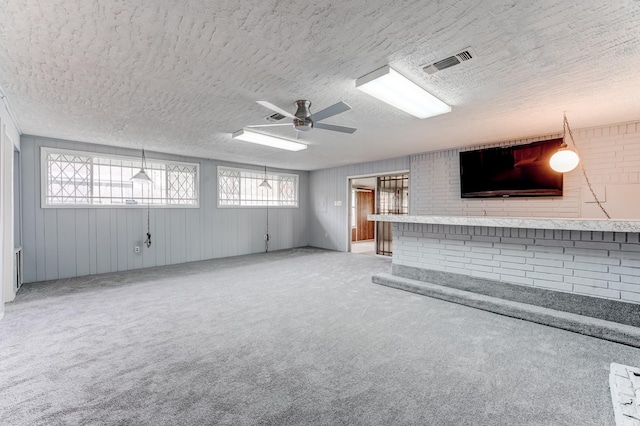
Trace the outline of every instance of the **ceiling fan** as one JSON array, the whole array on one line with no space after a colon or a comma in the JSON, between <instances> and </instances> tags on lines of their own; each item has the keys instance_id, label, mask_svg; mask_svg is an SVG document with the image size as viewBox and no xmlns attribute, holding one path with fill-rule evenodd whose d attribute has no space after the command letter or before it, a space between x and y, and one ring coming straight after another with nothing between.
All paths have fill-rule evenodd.
<instances>
[{"instance_id":1,"label":"ceiling fan","mask_svg":"<svg viewBox=\"0 0 640 426\"><path fill-rule=\"evenodd\" d=\"M311 102L307 100L297 100L295 103L297 109L294 115L281 108L267 101L255 101L259 104L280 114L293 120L291 123L281 123L246 126L249 127L288 126L293 125L296 131L308 131L314 128L353 134L357 129L355 128L335 125L319 122L325 119L352 109L349 105L341 101L322 110L312 114L310 110Z\"/></svg>"}]
</instances>

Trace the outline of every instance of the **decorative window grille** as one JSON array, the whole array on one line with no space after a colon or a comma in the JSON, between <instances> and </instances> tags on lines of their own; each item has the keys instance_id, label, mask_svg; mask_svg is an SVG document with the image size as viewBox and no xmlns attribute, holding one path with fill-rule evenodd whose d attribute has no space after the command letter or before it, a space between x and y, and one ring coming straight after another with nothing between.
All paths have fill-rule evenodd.
<instances>
[{"instance_id":1,"label":"decorative window grille","mask_svg":"<svg viewBox=\"0 0 640 426\"><path fill-rule=\"evenodd\" d=\"M110 207L144 205L163 207L199 207L198 187L199 165L195 163L186 163L147 159L145 169L153 183L134 182L129 179L141 169L141 159L139 158L65 150L43 147L41 151L42 177L42 207Z\"/></svg>"},{"instance_id":2,"label":"decorative window grille","mask_svg":"<svg viewBox=\"0 0 640 426\"><path fill-rule=\"evenodd\" d=\"M243 169L219 166L218 171L218 207L258 207L263 206L286 207L298 207L298 175L275 172L266 173L266 179L272 189L266 189L258 187L265 179L265 171Z\"/></svg>"}]
</instances>

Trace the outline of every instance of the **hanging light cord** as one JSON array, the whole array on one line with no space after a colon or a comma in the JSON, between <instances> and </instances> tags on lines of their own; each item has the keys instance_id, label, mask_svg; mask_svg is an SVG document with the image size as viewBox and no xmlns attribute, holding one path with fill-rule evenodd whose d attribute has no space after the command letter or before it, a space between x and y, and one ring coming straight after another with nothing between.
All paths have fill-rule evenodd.
<instances>
[{"instance_id":1,"label":"hanging light cord","mask_svg":"<svg viewBox=\"0 0 640 426\"><path fill-rule=\"evenodd\" d=\"M146 240L144 242L148 249L151 245L150 219L150 212L151 194L150 192L147 202L147 223L148 227L146 236ZM143 160L144 158L144 150L143 152ZM149 190L151 193L151 188Z\"/></svg>"},{"instance_id":2,"label":"hanging light cord","mask_svg":"<svg viewBox=\"0 0 640 426\"><path fill-rule=\"evenodd\" d=\"M584 163L581 159L580 165L582 172L588 187L595 201L606 217L608 219L612 219L608 213L602 204L597 196L587 175L586 170L584 166ZM563 135L563 142L566 138L567 129L571 140L576 152L579 155L577 144L576 144L570 127L565 112L564 116Z\"/></svg>"},{"instance_id":3,"label":"hanging light cord","mask_svg":"<svg viewBox=\"0 0 640 426\"><path fill-rule=\"evenodd\" d=\"M151 242L150 223L150 202L148 202L148 218L147 216L148 222L148 228L147 237L145 241L146 246L149 248L151 246Z\"/></svg>"},{"instance_id":4,"label":"hanging light cord","mask_svg":"<svg viewBox=\"0 0 640 426\"><path fill-rule=\"evenodd\" d=\"M267 191L266 208L266 225L265 246L265 252L268 252L269 241L270 237L269 232L269 199L269 194ZM267 167L265 164L264 171L264 183L267 183L267 188L270 189L272 188L268 185L267 178Z\"/></svg>"},{"instance_id":5,"label":"hanging light cord","mask_svg":"<svg viewBox=\"0 0 640 426\"><path fill-rule=\"evenodd\" d=\"M267 198L266 215L266 229L265 248L265 252L268 252L269 238L270 238L269 233L269 215L268 200Z\"/></svg>"}]
</instances>

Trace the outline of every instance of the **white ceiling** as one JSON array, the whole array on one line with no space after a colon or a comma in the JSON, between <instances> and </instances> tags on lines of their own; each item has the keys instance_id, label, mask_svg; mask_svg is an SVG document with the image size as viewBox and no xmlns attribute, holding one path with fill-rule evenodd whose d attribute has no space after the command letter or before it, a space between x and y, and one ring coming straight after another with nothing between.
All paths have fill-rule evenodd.
<instances>
[{"instance_id":1,"label":"white ceiling","mask_svg":"<svg viewBox=\"0 0 640 426\"><path fill-rule=\"evenodd\" d=\"M446 148L559 133L562 129L562 115L565 110L573 129L640 119L640 0L500 1L455 0L451 1L304 1L250 0L241 1L161 0L152 2L40 0L0 1L0 83L24 133L95 143L304 170L308 170L381 159ZM316 129L299 136L310 148L299 152L287 152L231 140L230 134L246 125L263 123L270 111L254 102L264 99L293 112L295 99L312 100L312 113L343 99L354 109L324 122L359 128L353 136ZM388 63L453 107L452 113L424 120L416 119L356 90L354 80ZM422 67L456 53L470 45L479 57L433 75L424 74ZM295 138L295 131L289 127L265 129L272 133Z\"/></svg>"}]
</instances>

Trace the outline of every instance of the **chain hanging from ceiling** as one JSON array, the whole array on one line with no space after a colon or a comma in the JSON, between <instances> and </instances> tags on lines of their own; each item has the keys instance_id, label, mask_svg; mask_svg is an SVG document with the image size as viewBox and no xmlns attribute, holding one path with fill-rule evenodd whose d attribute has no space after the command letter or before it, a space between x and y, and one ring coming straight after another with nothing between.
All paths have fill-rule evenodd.
<instances>
[{"instance_id":1,"label":"chain hanging from ceiling","mask_svg":"<svg viewBox=\"0 0 640 426\"><path fill-rule=\"evenodd\" d=\"M584 177L588 187L595 201L598 206L603 212L607 219L612 219L604 207L596 194L588 177L583 161L579 162ZM563 131L563 141L566 141L566 136L567 130L571 141L575 149L576 153L580 154L579 153L578 148L573 136L567 117L565 112L564 116ZM582 156L579 157L582 158Z\"/></svg>"}]
</instances>

